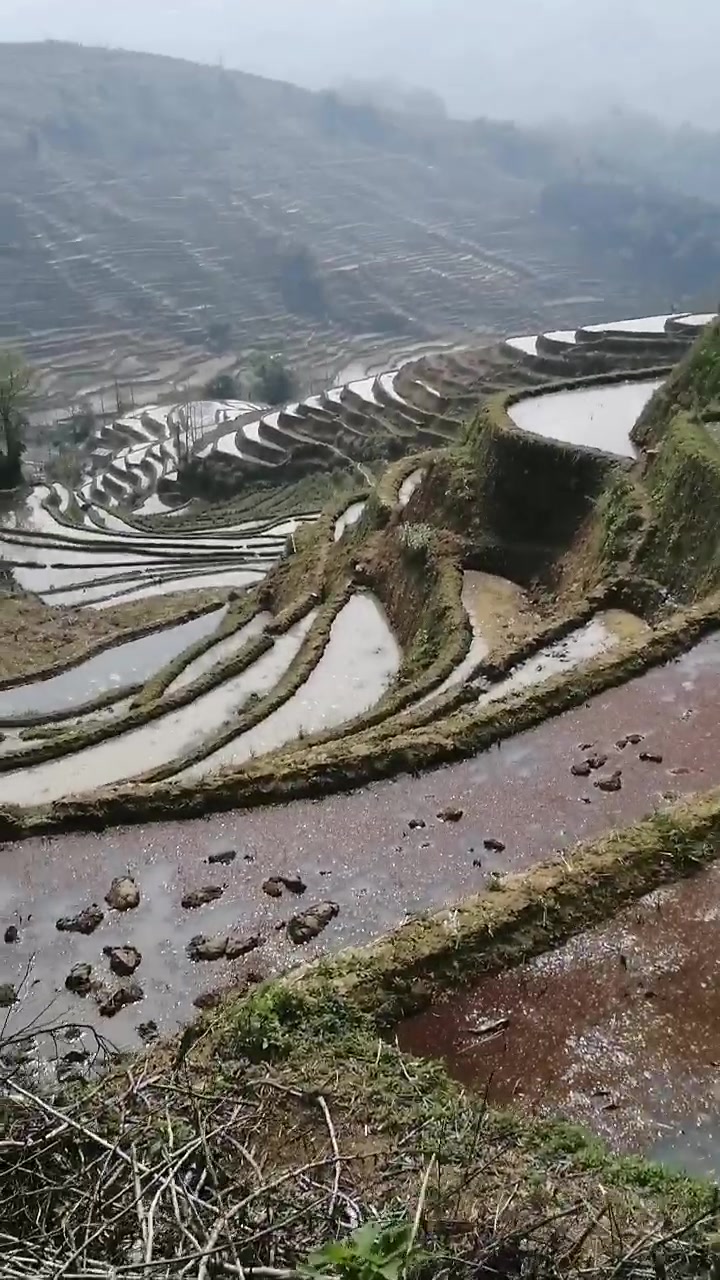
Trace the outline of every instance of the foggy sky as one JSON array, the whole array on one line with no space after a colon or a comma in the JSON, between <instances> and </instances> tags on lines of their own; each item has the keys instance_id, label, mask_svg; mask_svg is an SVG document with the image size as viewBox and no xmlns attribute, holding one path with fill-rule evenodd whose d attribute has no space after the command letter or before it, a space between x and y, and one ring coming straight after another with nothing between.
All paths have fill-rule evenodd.
<instances>
[{"instance_id":1,"label":"foggy sky","mask_svg":"<svg viewBox=\"0 0 720 1280\"><path fill-rule=\"evenodd\" d=\"M117 0L0 0L0 35L5 41L53 38L139 49L223 64L317 88L341 83L346 78L390 78L439 91L454 115L484 115L538 122L559 114L591 114L619 104L644 109L673 122L689 121L720 129L720 78L717 74L717 50L720 45L720 3L716 0L498 0Z\"/></svg>"}]
</instances>

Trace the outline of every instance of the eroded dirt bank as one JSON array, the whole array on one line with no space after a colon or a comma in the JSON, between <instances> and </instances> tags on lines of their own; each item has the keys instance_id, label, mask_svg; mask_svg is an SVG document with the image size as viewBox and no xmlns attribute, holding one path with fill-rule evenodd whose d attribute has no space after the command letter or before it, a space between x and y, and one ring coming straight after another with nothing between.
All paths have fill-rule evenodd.
<instances>
[{"instance_id":1,"label":"eroded dirt bank","mask_svg":"<svg viewBox=\"0 0 720 1280\"><path fill-rule=\"evenodd\" d=\"M404 777L348 795L173 824L117 829L101 834L35 839L0 850L1 925L20 924L20 942L0 949L0 982L19 983L30 960L33 968L11 1017L15 1024L30 1021L59 992L51 1013L100 1023L93 1000L68 996L62 983L72 964L85 961L107 978L103 946L132 942L144 955L138 974L146 999L121 1013L108 1028L117 1043L133 1042L135 1026L151 1017L168 1031L191 1015L193 997L252 968L267 974L327 950L366 942L400 923L409 914L438 907L485 887L494 872L520 869L584 839L632 821L678 795L720 784L716 699L720 639L714 636L680 659L474 759L415 778ZM103 898L112 878L131 872L142 892L140 907L122 916L110 912L92 937L56 932L55 920ZM194 934L215 934L232 929L242 935L261 934L266 940L245 962L194 963L185 952ZM339 915L316 941L297 948L277 926L305 906L327 898L340 905ZM308 888L303 896L267 897L262 885L269 876L298 873ZM182 895L205 884L223 887L223 895L212 904L192 911L181 907ZM571 773L572 766L595 753L609 758L586 777ZM229 865L208 866L208 855L231 848L237 855ZM621 769L620 790L602 790L593 784ZM463 812L456 822L438 817L449 807ZM615 746L627 734L643 735L641 742ZM662 761L640 760L641 751L662 756ZM488 838L506 847L487 850Z\"/></svg>"},{"instance_id":2,"label":"eroded dirt bank","mask_svg":"<svg viewBox=\"0 0 720 1280\"><path fill-rule=\"evenodd\" d=\"M401 1047L417 1055L442 1058L455 1078L488 1095L493 1104L513 1104L537 1114L561 1115L601 1133L618 1150L642 1149L656 1158L683 1165L692 1172L718 1177L720 1168L720 870L717 865L689 881L650 894L602 928L584 933L556 952L543 955L528 964L481 980L472 990L453 997L401 1025L398 1034Z\"/></svg>"}]
</instances>

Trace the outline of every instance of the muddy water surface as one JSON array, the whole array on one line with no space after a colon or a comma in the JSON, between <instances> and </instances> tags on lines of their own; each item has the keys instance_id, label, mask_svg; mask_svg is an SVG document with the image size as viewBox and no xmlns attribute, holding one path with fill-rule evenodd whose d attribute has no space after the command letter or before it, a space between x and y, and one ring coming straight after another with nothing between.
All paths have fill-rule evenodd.
<instances>
[{"instance_id":1,"label":"muddy water surface","mask_svg":"<svg viewBox=\"0 0 720 1280\"><path fill-rule=\"evenodd\" d=\"M362 500L351 504L335 522L334 535L334 540L337 542L342 538L347 529L357 524L366 506L366 501Z\"/></svg>"},{"instance_id":2,"label":"muddy water surface","mask_svg":"<svg viewBox=\"0 0 720 1280\"><path fill-rule=\"evenodd\" d=\"M0 849L0 925L31 915L18 946L0 948L0 982L18 981L33 956L32 980L14 1014L16 1020L36 1016L56 991L59 1011L69 1006L78 1019L98 1018L91 1003L68 997L62 986L69 965L85 958L102 965L102 946L108 943L135 942L145 955L139 972L147 998L110 1024L113 1038L132 1044L135 1025L152 1016L167 1031L191 1015L193 996L244 971L244 965L192 964L184 952L191 936L231 928L250 933L259 931L268 939L248 963L272 973L296 959L369 941L416 912L437 908L484 887L489 872L516 869L638 818L680 794L720 785L717 715L720 638L710 638L681 659L470 760L416 777L375 784L355 793L196 820L29 841ZM55 919L102 898L113 875L136 873L144 895L140 909L120 919L108 918L90 940L55 932ZM274 926L297 910L299 904L328 898L340 904L340 915L318 940L297 951ZM605 794L569 771L586 743L609 753L607 769L622 768L622 790ZM269 875L299 871L308 888L304 899L268 900L261 887ZM228 885L222 898L212 906L188 913L179 906L184 891L209 883ZM615 739L632 731L646 735L642 747L663 754L662 765L639 761L639 747L614 748ZM208 852L231 848L239 852L231 867L208 867ZM444 824L436 815L450 804L463 809L461 822ZM486 852L482 840L491 836L505 843L504 853ZM410 818L424 820L425 827L409 829Z\"/></svg>"},{"instance_id":3,"label":"muddy water surface","mask_svg":"<svg viewBox=\"0 0 720 1280\"><path fill-rule=\"evenodd\" d=\"M469 678L483 658L487 656L490 646L486 635L485 626L488 611L484 596L485 580L491 576L467 570L463 575L462 602L472 630L471 643L464 658L442 683L412 706L407 708L408 713L464 683Z\"/></svg>"},{"instance_id":4,"label":"muddy water surface","mask_svg":"<svg viewBox=\"0 0 720 1280\"><path fill-rule=\"evenodd\" d=\"M401 508L406 507L414 493L421 483L425 475L425 469L419 468L412 472L402 483L399 490L399 504Z\"/></svg>"},{"instance_id":5,"label":"muddy water surface","mask_svg":"<svg viewBox=\"0 0 720 1280\"><path fill-rule=\"evenodd\" d=\"M490 1102L516 1105L535 1114L560 1114L602 1134L617 1150L641 1149L656 1158L717 1178L720 1174L720 869L716 866L691 880L652 894L620 914L605 927L583 934L561 949L512 970L483 979L474 988L405 1023L398 1031L401 1046L417 1055L443 1058L453 1076L476 1090L489 1089ZM501 1017L509 1020L498 1034L478 1034L478 1028Z\"/></svg>"}]
</instances>

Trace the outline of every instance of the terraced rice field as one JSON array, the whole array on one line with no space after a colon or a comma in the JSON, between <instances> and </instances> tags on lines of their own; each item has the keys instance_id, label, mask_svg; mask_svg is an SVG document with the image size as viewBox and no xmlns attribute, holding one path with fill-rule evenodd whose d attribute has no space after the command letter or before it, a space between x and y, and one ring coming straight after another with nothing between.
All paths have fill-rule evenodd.
<instances>
[{"instance_id":1,"label":"terraced rice field","mask_svg":"<svg viewBox=\"0 0 720 1280\"><path fill-rule=\"evenodd\" d=\"M188 1020L195 999L247 972L220 949L214 959L197 959L193 937L252 939L252 966L265 975L287 969L299 954L286 929L299 897L337 907L325 930L303 947L303 960L363 943L549 859L571 858L574 845L720 782L714 709L720 658L717 634L699 641L676 661L602 693L529 729L488 739L497 748L427 771L402 772L422 732L440 737L447 726L512 718L583 673L608 670L618 654L640 654L660 633L641 609L599 598L561 621L531 583L476 569L459 551L454 590L467 627L465 649L431 681L437 634L407 640L388 567L365 581L374 548L408 546L437 461L458 438L459 425L502 388L513 393L511 431L598 452L623 474L631 474L631 426L701 317L655 317L418 358L387 374L357 380L287 409L230 419L200 453L218 465L274 469L278 486L218 511L196 503L146 519L159 479L134 446L106 466L103 476L143 471L147 487L128 486L118 498L98 473L79 493L39 486L0 531L1 554L18 587L83 625L79 609L120 608L128 599L213 585L233 590L199 617L123 641L40 679L0 689L0 812L18 807L54 831L1 851L2 922L19 936L3 953L0 980L18 988L9 1025L26 1026L50 1004L53 1015L104 1026L95 1002L67 992L64 979L74 964L98 965L103 945L132 944L142 953L142 999L115 1019L113 1037L127 1045L148 1018L169 1032ZM547 1018L535 1048L554 1075L542 1100L601 1126L618 1146L661 1141L665 1122L678 1158L716 1164L715 1145L679 1141L675 1055L653 1058L666 1122L641 1080L639 1045L657 1050L661 1023L682 983L668 979L666 1005L631 1000L621 1032L614 1015L625 996L606 957L613 947L627 948L623 924L564 953L501 976L399 1028L400 1040L416 1052L442 1056L460 1080L482 1089L491 1073L498 1099L540 1106L537 1089L521 1085L534 1018ZM307 442L344 457L354 488L321 517L284 501L294 491L285 470L298 443ZM89 826L100 826L104 804L170 796L162 823L63 835L57 827L99 806ZM121 919L110 911L89 935L56 929L56 921L102 900L112 877L129 875L141 888L140 905ZM384 750L385 733L397 754L385 780L334 795L337 760L352 762ZM618 1126L594 1099L615 1099L616 1075L592 1054L633 1057L632 1119ZM407 458L376 482L357 443L371 431L403 438ZM706 1082L707 1010L701 1000L696 1034L681 1067L699 1089ZM310 797L282 803L271 782L284 769L311 778ZM472 1027L490 1016L511 1019L503 1044L477 1039ZM291 600L287 594L307 526L316 536ZM579 998L545 996L568 973ZM262 804L233 809L255 779ZM419 612L417 559L405 587ZM603 1017L590 1025L583 1003L589 990ZM213 890L200 909L182 903L199 888ZM649 958L646 967L663 976L663 961ZM182 817L220 807L224 816ZM586 973L585 955L601 957Z\"/></svg>"}]
</instances>

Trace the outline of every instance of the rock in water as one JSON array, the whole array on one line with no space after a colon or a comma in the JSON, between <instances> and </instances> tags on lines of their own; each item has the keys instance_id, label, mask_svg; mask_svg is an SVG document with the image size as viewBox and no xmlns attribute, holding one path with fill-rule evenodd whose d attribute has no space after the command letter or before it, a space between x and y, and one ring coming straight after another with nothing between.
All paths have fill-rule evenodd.
<instances>
[{"instance_id":1,"label":"rock in water","mask_svg":"<svg viewBox=\"0 0 720 1280\"><path fill-rule=\"evenodd\" d=\"M620 791L622 787L621 774L621 770L617 769L611 775L607 775L595 781L594 786L598 789L604 792L616 792Z\"/></svg>"},{"instance_id":2,"label":"rock in water","mask_svg":"<svg viewBox=\"0 0 720 1280\"><path fill-rule=\"evenodd\" d=\"M493 837L484 839L483 843L486 850L499 853L503 852L506 847L502 841Z\"/></svg>"},{"instance_id":3,"label":"rock in water","mask_svg":"<svg viewBox=\"0 0 720 1280\"><path fill-rule=\"evenodd\" d=\"M93 904L71 917L64 917L57 920L56 925L57 930L63 932L76 932L87 936L93 933L102 922L104 918L104 912L97 904Z\"/></svg>"},{"instance_id":4,"label":"rock in water","mask_svg":"<svg viewBox=\"0 0 720 1280\"><path fill-rule=\"evenodd\" d=\"M198 935L192 938L187 948L188 956L194 961L216 961L224 958L229 960L233 960L245 955L262 946L265 940L261 935L242 936L234 933L210 936Z\"/></svg>"},{"instance_id":5,"label":"rock in water","mask_svg":"<svg viewBox=\"0 0 720 1280\"><path fill-rule=\"evenodd\" d=\"M84 997L90 993L92 985L92 972L91 965L87 963L77 963L71 970L65 980L65 985L66 989Z\"/></svg>"},{"instance_id":6,"label":"rock in water","mask_svg":"<svg viewBox=\"0 0 720 1280\"><path fill-rule=\"evenodd\" d=\"M463 816L464 810L451 806L442 810L437 814L437 818L441 821L449 823L459 822Z\"/></svg>"},{"instance_id":7,"label":"rock in water","mask_svg":"<svg viewBox=\"0 0 720 1280\"><path fill-rule=\"evenodd\" d=\"M287 926L287 934L290 940L297 945L304 944L318 936L339 913L339 905L333 902L327 901L318 904L299 914L292 917Z\"/></svg>"},{"instance_id":8,"label":"rock in water","mask_svg":"<svg viewBox=\"0 0 720 1280\"><path fill-rule=\"evenodd\" d=\"M9 1008L16 1003L18 998L17 991L14 985L10 983L0 984L0 1008Z\"/></svg>"},{"instance_id":9,"label":"rock in water","mask_svg":"<svg viewBox=\"0 0 720 1280\"><path fill-rule=\"evenodd\" d=\"M283 888L298 896L302 895L307 891L307 886L299 876L291 877L280 875L275 875L266 880L263 884L262 888L264 893L268 896L275 898L279 898L282 894Z\"/></svg>"},{"instance_id":10,"label":"rock in water","mask_svg":"<svg viewBox=\"0 0 720 1280\"><path fill-rule=\"evenodd\" d=\"M157 1023L153 1020L148 1020L147 1022L141 1023L138 1027L138 1033L143 1043L148 1044L152 1043L158 1038L159 1034Z\"/></svg>"},{"instance_id":11,"label":"rock in water","mask_svg":"<svg viewBox=\"0 0 720 1280\"><path fill-rule=\"evenodd\" d=\"M266 939L261 935L256 935L242 936L238 934L231 933L226 940L225 958L229 960L237 959L257 949L263 945Z\"/></svg>"},{"instance_id":12,"label":"rock in water","mask_svg":"<svg viewBox=\"0 0 720 1280\"><path fill-rule=\"evenodd\" d=\"M142 1000L144 995L142 988L135 979L131 979L113 988L104 987L98 993L99 1011L102 1017L113 1017L125 1007Z\"/></svg>"},{"instance_id":13,"label":"rock in water","mask_svg":"<svg viewBox=\"0 0 720 1280\"><path fill-rule=\"evenodd\" d=\"M588 757L586 762L591 770L597 770L605 766L608 758L606 754L599 753L601 754L595 754Z\"/></svg>"},{"instance_id":14,"label":"rock in water","mask_svg":"<svg viewBox=\"0 0 720 1280\"><path fill-rule=\"evenodd\" d=\"M639 754L640 761L649 763L662 764L663 762L663 757L661 753L648 751L641 751Z\"/></svg>"},{"instance_id":15,"label":"rock in water","mask_svg":"<svg viewBox=\"0 0 720 1280\"><path fill-rule=\"evenodd\" d=\"M230 865L236 859L237 855L236 850L228 850L210 854L207 860L209 865Z\"/></svg>"},{"instance_id":16,"label":"rock in water","mask_svg":"<svg viewBox=\"0 0 720 1280\"><path fill-rule=\"evenodd\" d=\"M299 876L292 877L284 876L276 877L288 891L298 896L302 896L307 891L307 886Z\"/></svg>"},{"instance_id":17,"label":"rock in water","mask_svg":"<svg viewBox=\"0 0 720 1280\"><path fill-rule=\"evenodd\" d=\"M591 765L586 761L575 763L571 766L571 774L576 777L584 778L589 777L591 770Z\"/></svg>"},{"instance_id":18,"label":"rock in water","mask_svg":"<svg viewBox=\"0 0 720 1280\"><path fill-rule=\"evenodd\" d=\"M130 877L114 878L105 899L108 906L117 911L124 912L136 908L140 901L140 891L135 881Z\"/></svg>"},{"instance_id":19,"label":"rock in water","mask_svg":"<svg viewBox=\"0 0 720 1280\"><path fill-rule=\"evenodd\" d=\"M224 889L220 886L208 885L188 893L183 897L181 906L185 909L197 909L218 899L223 895Z\"/></svg>"},{"instance_id":20,"label":"rock in water","mask_svg":"<svg viewBox=\"0 0 720 1280\"><path fill-rule=\"evenodd\" d=\"M280 882L278 877L271 877L264 882L262 886L262 891L268 896L272 898L279 899L282 895L282 885Z\"/></svg>"},{"instance_id":21,"label":"rock in water","mask_svg":"<svg viewBox=\"0 0 720 1280\"><path fill-rule=\"evenodd\" d=\"M122 947L104 947L104 954L108 957L111 971L120 977L128 977L132 975L142 962L142 956L138 949L130 944Z\"/></svg>"},{"instance_id":22,"label":"rock in water","mask_svg":"<svg viewBox=\"0 0 720 1280\"><path fill-rule=\"evenodd\" d=\"M11 925L6 928L4 935L4 942L7 944L16 944L19 940L19 928L15 925Z\"/></svg>"},{"instance_id":23,"label":"rock in water","mask_svg":"<svg viewBox=\"0 0 720 1280\"><path fill-rule=\"evenodd\" d=\"M224 957L228 939L226 934L208 937L203 935L195 935L188 944L187 951L190 959L194 961L216 961Z\"/></svg>"}]
</instances>

